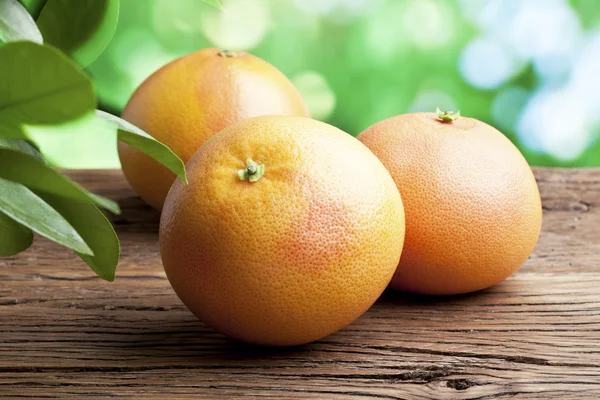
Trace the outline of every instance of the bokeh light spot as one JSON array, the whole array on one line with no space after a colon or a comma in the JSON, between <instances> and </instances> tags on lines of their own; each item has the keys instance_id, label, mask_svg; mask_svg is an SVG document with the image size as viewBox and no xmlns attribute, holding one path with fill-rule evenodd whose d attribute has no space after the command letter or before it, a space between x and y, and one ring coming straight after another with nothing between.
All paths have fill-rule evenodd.
<instances>
[{"instance_id":1,"label":"bokeh light spot","mask_svg":"<svg viewBox=\"0 0 600 400\"><path fill-rule=\"evenodd\" d=\"M409 48L403 44L408 42L403 26L397 22L397 16L402 14L404 9L403 3L399 2L394 2L385 6L384 10L369 20L366 29L363 41L365 55L368 57L369 63L379 64L388 62L401 51Z\"/></svg>"},{"instance_id":2,"label":"bokeh light spot","mask_svg":"<svg viewBox=\"0 0 600 400\"><path fill-rule=\"evenodd\" d=\"M517 73L522 66L522 63L510 49L495 41L490 38L478 38L471 42L463 51L460 57L459 64L459 70L466 81L475 87L482 89L494 89L501 85Z\"/></svg>"},{"instance_id":3,"label":"bokeh light spot","mask_svg":"<svg viewBox=\"0 0 600 400\"><path fill-rule=\"evenodd\" d=\"M443 47L453 40L454 32L454 25L451 10L446 2L431 0L412 0L407 3L405 8L401 14L400 23L401 24L415 46L426 49L435 49Z\"/></svg>"},{"instance_id":4,"label":"bokeh light spot","mask_svg":"<svg viewBox=\"0 0 600 400\"><path fill-rule=\"evenodd\" d=\"M207 38L216 46L220 48L226 48L238 50L248 50L253 48L260 44L260 43L271 28L270 3L262 0L230 0L223 4L226 8L226 13L215 9L208 11L202 14L200 23L202 31Z\"/></svg>"},{"instance_id":5,"label":"bokeh light spot","mask_svg":"<svg viewBox=\"0 0 600 400\"><path fill-rule=\"evenodd\" d=\"M116 68L126 77L118 85L114 85L111 103L115 103L120 107L124 107L129 98L135 89L149 76L162 66L176 58L175 54L169 52L157 42L147 40L147 33L141 30L131 29L126 32L111 49L110 55Z\"/></svg>"},{"instance_id":6,"label":"bokeh light spot","mask_svg":"<svg viewBox=\"0 0 600 400\"><path fill-rule=\"evenodd\" d=\"M577 42L581 34L580 22L565 0L552 0L530 1L519 1L520 9L508 27L508 37L512 46L525 58L535 58L541 56L547 57L551 55L560 56L568 55Z\"/></svg>"},{"instance_id":7,"label":"bokeh light spot","mask_svg":"<svg viewBox=\"0 0 600 400\"><path fill-rule=\"evenodd\" d=\"M540 90L530 100L519 119L517 127L517 133L522 143L531 150L548 154L562 161L569 161L578 158L593 141L592 129L586 122L585 110L580 98L573 93L565 90Z\"/></svg>"},{"instance_id":8,"label":"bokeh light spot","mask_svg":"<svg viewBox=\"0 0 600 400\"><path fill-rule=\"evenodd\" d=\"M292 0L299 9L316 15L325 16L337 22L343 22L354 18L363 16L380 7L384 0Z\"/></svg>"},{"instance_id":9,"label":"bokeh light spot","mask_svg":"<svg viewBox=\"0 0 600 400\"><path fill-rule=\"evenodd\" d=\"M600 124L600 48L600 31L597 31L590 35L584 47L582 52L578 58L574 67L569 84L570 90L583 100L583 106L587 116L592 124Z\"/></svg>"},{"instance_id":10,"label":"bokeh light spot","mask_svg":"<svg viewBox=\"0 0 600 400\"><path fill-rule=\"evenodd\" d=\"M462 13L488 37L506 37L507 32L507 28L514 19L522 6L523 3L531 0L458 0Z\"/></svg>"},{"instance_id":11,"label":"bokeh light spot","mask_svg":"<svg viewBox=\"0 0 600 400\"><path fill-rule=\"evenodd\" d=\"M312 118L320 120L326 120L333 112L335 108L336 100L335 94L322 74L314 71L305 71L292 78L293 82L300 92L306 103Z\"/></svg>"},{"instance_id":12,"label":"bokeh light spot","mask_svg":"<svg viewBox=\"0 0 600 400\"><path fill-rule=\"evenodd\" d=\"M187 34L200 32L201 28L201 16L208 6L197 0L177 0L175 7L173 0L156 0L153 10L153 24L158 31L165 30L173 30L183 34Z\"/></svg>"},{"instance_id":13,"label":"bokeh light spot","mask_svg":"<svg viewBox=\"0 0 600 400\"><path fill-rule=\"evenodd\" d=\"M326 15L334 10L335 7L337 6L338 0L294 0L295 5L300 9L305 11L319 15Z\"/></svg>"},{"instance_id":14,"label":"bokeh light spot","mask_svg":"<svg viewBox=\"0 0 600 400\"><path fill-rule=\"evenodd\" d=\"M134 50L127 56L127 73L129 74L133 87L136 88L151 75L160 68L171 61L176 58L176 56L168 52L156 42L146 42Z\"/></svg>"}]
</instances>

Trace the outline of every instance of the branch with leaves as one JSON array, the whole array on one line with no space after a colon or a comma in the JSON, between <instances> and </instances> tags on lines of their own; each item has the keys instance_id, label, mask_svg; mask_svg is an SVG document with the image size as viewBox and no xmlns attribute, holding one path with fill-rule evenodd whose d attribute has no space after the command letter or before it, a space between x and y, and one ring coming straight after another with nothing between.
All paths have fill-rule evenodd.
<instances>
[{"instance_id":1,"label":"branch with leaves","mask_svg":"<svg viewBox=\"0 0 600 400\"><path fill-rule=\"evenodd\" d=\"M34 139L28 135L27 126L48 125L59 126L87 115L93 115L97 124L108 124L118 131L117 138L145 153L171 170L181 179L186 180L184 164L169 148L129 122L97 109L97 102L93 82L83 69L98 57L111 41L117 25L120 0L0 0L0 257L11 256L30 248L34 232L72 250L102 279L109 281L114 279L120 253L119 240L109 220L101 209L114 213L121 211L115 202L91 193L48 164ZM203 0L213 6L221 7L218 0Z\"/></svg>"}]
</instances>

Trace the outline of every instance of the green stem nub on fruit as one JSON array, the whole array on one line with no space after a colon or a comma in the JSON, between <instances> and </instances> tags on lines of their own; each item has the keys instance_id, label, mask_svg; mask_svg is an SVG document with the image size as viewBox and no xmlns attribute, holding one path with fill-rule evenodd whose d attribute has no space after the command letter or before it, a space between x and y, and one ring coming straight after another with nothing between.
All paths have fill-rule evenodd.
<instances>
[{"instance_id":1,"label":"green stem nub on fruit","mask_svg":"<svg viewBox=\"0 0 600 400\"><path fill-rule=\"evenodd\" d=\"M457 112L449 111L443 111L438 107L436 111L437 118L446 123L452 122L456 120L460 117L460 110L456 111Z\"/></svg>"},{"instance_id":2,"label":"green stem nub on fruit","mask_svg":"<svg viewBox=\"0 0 600 400\"><path fill-rule=\"evenodd\" d=\"M219 56L227 58L230 57L232 58L237 56L237 53L233 51L226 49L222 49L218 54Z\"/></svg>"},{"instance_id":3,"label":"green stem nub on fruit","mask_svg":"<svg viewBox=\"0 0 600 400\"><path fill-rule=\"evenodd\" d=\"M265 168L264 164L259 164L249 158L246 162L246 168L238 170L237 173L240 180L247 180L251 182L255 182L259 180L264 174Z\"/></svg>"}]
</instances>

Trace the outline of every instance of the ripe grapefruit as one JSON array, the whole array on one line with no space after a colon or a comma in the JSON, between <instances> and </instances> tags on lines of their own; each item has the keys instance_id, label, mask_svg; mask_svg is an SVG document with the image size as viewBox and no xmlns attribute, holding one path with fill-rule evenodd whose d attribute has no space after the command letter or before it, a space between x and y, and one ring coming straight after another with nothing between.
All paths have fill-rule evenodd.
<instances>
[{"instance_id":1,"label":"ripe grapefruit","mask_svg":"<svg viewBox=\"0 0 600 400\"><path fill-rule=\"evenodd\" d=\"M123 118L137 126L168 146L185 162L189 159L208 138L233 122L250 117L264 115L285 115L308 116L308 112L298 91L288 79L274 67L261 59L243 52L222 51L215 49L204 49L174 60L150 76L133 94L122 114ZM119 155L125 176L132 187L148 204L157 209L161 209L167 193L175 178L173 173L140 151L123 143L119 143Z\"/></svg>"},{"instance_id":2,"label":"ripe grapefruit","mask_svg":"<svg viewBox=\"0 0 600 400\"><path fill-rule=\"evenodd\" d=\"M183 302L199 319L223 333L239 340L262 345L298 345L322 338L349 324L371 306L389 283L398 263L403 246L404 214L401 199L393 180L381 162L359 141L334 127L308 118L271 116L249 119L233 124L208 140L191 159L187 165L189 185L176 181L167 197L160 222L160 241L161 255L168 279Z\"/></svg>"},{"instance_id":3,"label":"ripe grapefruit","mask_svg":"<svg viewBox=\"0 0 600 400\"><path fill-rule=\"evenodd\" d=\"M424 294L444 295L465 293L489 287L507 278L523 264L535 247L540 231L542 214L540 198L535 179L529 166L516 147L501 133L492 127L474 119L460 117L452 122L452 114L416 113L393 117L375 124L357 136L385 165L393 177L402 196L406 214L406 234L405 247L396 273L390 285L392 288Z\"/></svg>"}]
</instances>

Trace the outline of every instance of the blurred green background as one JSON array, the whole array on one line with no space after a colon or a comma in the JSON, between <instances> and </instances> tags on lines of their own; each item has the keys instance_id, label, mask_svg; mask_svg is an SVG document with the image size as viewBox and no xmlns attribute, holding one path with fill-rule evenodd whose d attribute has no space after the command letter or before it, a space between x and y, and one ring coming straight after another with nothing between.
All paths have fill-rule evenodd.
<instances>
[{"instance_id":1,"label":"blurred green background","mask_svg":"<svg viewBox=\"0 0 600 400\"><path fill-rule=\"evenodd\" d=\"M222 12L195 0L123 0L116 34L106 51L87 70L95 79L102 109L119 114L136 87L155 70L175 58L201 48L216 47L248 51L275 65L295 83L304 96L313 117L330 123L354 135L381 119L407 112L441 109L460 109L462 115L478 118L499 128L518 146L532 165L559 166L583 166L600 165L600 26L600 0L221 0L226 10ZM118 167L115 145L83 120L72 126L71 148L60 147L51 152L56 163L66 167ZM90 135L76 135L84 127Z\"/></svg>"}]
</instances>

